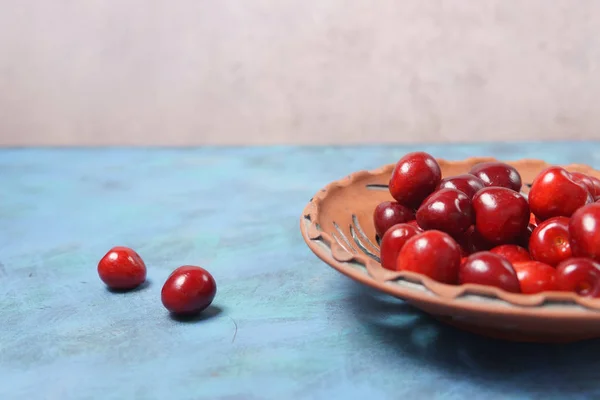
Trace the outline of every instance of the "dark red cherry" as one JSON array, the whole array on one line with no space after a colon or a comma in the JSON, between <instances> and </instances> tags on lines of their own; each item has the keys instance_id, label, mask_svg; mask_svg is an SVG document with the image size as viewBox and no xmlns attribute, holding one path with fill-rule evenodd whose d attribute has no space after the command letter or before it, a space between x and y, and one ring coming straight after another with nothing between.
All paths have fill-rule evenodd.
<instances>
[{"instance_id":1,"label":"dark red cherry","mask_svg":"<svg viewBox=\"0 0 600 400\"><path fill-rule=\"evenodd\" d=\"M520 174L513 166L500 162L490 161L492 162L484 162L474 165L471 169L469 173L479 178L488 186L495 186L508 188L514 191L519 192L522 186L522 182Z\"/></svg>"},{"instance_id":2,"label":"dark red cherry","mask_svg":"<svg viewBox=\"0 0 600 400\"><path fill-rule=\"evenodd\" d=\"M422 152L414 152L406 155L398 161L393 171L389 184L389 189L391 196L404 206L416 209L426 197L434 191L441 179L441 170L439 165L435 159L429 154Z\"/></svg>"},{"instance_id":3,"label":"dark red cherry","mask_svg":"<svg viewBox=\"0 0 600 400\"><path fill-rule=\"evenodd\" d=\"M503 244L515 241L521 236L528 226L530 217L530 210L526 199L519 193L507 188L501 187L488 187L477 192L472 201L475 214L475 225L476 229L487 241L498 244Z\"/></svg>"},{"instance_id":4,"label":"dark red cherry","mask_svg":"<svg viewBox=\"0 0 600 400\"><path fill-rule=\"evenodd\" d=\"M485 186L484 182L476 176L469 174L463 174L442 179L436 190L445 189L455 189L460 191L466 194L470 199L474 196L476 192L484 188Z\"/></svg>"},{"instance_id":5,"label":"dark red cherry","mask_svg":"<svg viewBox=\"0 0 600 400\"><path fill-rule=\"evenodd\" d=\"M415 218L414 212L410 209L394 201L386 201L381 203L375 208L373 216L376 232L379 237L382 237L388 229L394 225L407 222Z\"/></svg>"},{"instance_id":6,"label":"dark red cherry","mask_svg":"<svg viewBox=\"0 0 600 400\"><path fill-rule=\"evenodd\" d=\"M398 254L406 242L412 237L423 231L419 228L415 226L405 223L395 225L389 229L387 231L383 236L380 247L380 255L381 265L385 268L393 271L396 270L396 263Z\"/></svg>"},{"instance_id":7,"label":"dark red cherry","mask_svg":"<svg viewBox=\"0 0 600 400\"><path fill-rule=\"evenodd\" d=\"M510 262L501 256L490 252L479 252L468 257L464 264L461 265L459 275L459 284L477 284L496 287L509 292L520 293L521 291L519 281L516 273Z\"/></svg>"},{"instance_id":8,"label":"dark red cherry","mask_svg":"<svg viewBox=\"0 0 600 400\"><path fill-rule=\"evenodd\" d=\"M556 268L556 281L558 290L565 291L574 292L581 296L597 298L600 297L600 265L592 260L587 258L571 258L560 263Z\"/></svg>"},{"instance_id":9,"label":"dark red cherry","mask_svg":"<svg viewBox=\"0 0 600 400\"><path fill-rule=\"evenodd\" d=\"M470 198L461 191L454 189L441 189L428 196L416 213L417 224L425 230L429 230L433 229L442 231L452 235L457 235L467 230L474 223L474 215Z\"/></svg>"},{"instance_id":10,"label":"dark red cherry","mask_svg":"<svg viewBox=\"0 0 600 400\"><path fill-rule=\"evenodd\" d=\"M187 265L180 267L173 271L166 281L161 292L161 299L164 306L167 310L174 314L185 315L197 314L207 308L212 302L216 294L216 282L210 273L206 270L200 267Z\"/></svg>"}]
</instances>

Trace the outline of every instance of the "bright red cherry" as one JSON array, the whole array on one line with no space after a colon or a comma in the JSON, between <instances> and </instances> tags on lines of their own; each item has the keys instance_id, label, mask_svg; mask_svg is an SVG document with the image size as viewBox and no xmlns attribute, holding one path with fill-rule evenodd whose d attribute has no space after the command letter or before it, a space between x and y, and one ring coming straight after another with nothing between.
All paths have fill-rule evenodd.
<instances>
[{"instance_id":1,"label":"bright red cherry","mask_svg":"<svg viewBox=\"0 0 600 400\"><path fill-rule=\"evenodd\" d=\"M600 265L592 260L587 258L571 258L560 263L556 268L556 278L557 290L564 291L574 292L581 296L597 298L600 297Z\"/></svg>"},{"instance_id":2,"label":"bright red cherry","mask_svg":"<svg viewBox=\"0 0 600 400\"><path fill-rule=\"evenodd\" d=\"M569 218L565 217L553 217L541 223L534 230L529 241L529 251L533 259L552 266L555 266L566 259L571 257L571 247L569 241Z\"/></svg>"},{"instance_id":3,"label":"bright red cherry","mask_svg":"<svg viewBox=\"0 0 600 400\"><path fill-rule=\"evenodd\" d=\"M520 293L521 289L517 275L510 262L501 256L490 252L479 252L468 257L465 263L460 266L459 279L459 284L477 284L496 287L509 292Z\"/></svg>"},{"instance_id":4,"label":"bright red cherry","mask_svg":"<svg viewBox=\"0 0 600 400\"><path fill-rule=\"evenodd\" d=\"M481 190L486 186L482 180L475 176L470 174L463 174L442 179L436 190L445 189L455 189L460 191L464 193L471 199L477 191Z\"/></svg>"},{"instance_id":5,"label":"bright red cherry","mask_svg":"<svg viewBox=\"0 0 600 400\"><path fill-rule=\"evenodd\" d=\"M488 187L479 191L474 197L472 201L475 214L475 225L476 229L487 241L498 244L502 244L517 240L529 224L530 212L527 200L519 193L507 188L501 187Z\"/></svg>"},{"instance_id":6,"label":"bright red cherry","mask_svg":"<svg viewBox=\"0 0 600 400\"><path fill-rule=\"evenodd\" d=\"M571 250L574 257L588 257L600 262L600 203L594 203L584 206L576 211L571 218L569 222L569 233Z\"/></svg>"},{"instance_id":7,"label":"bright red cherry","mask_svg":"<svg viewBox=\"0 0 600 400\"><path fill-rule=\"evenodd\" d=\"M435 229L454 235L459 234L467 230L474 223L474 215L470 198L461 191L454 189L440 189L425 199L416 214L417 223L425 230Z\"/></svg>"},{"instance_id":8,"label":"bright red cherry","mask_svg":"<svg viewBox=\"0 0 600 400\"><path fill-rule=\"evenodd\" d=\"M443 232L435 230L430 230L419 234L409 239L402 248L398 256L397 261L396 270L401 271L409 271L423 274L439 282L453 284L457 283L458 271L461 260L461 253L459 245L447 234Z\"/></svg>"},{"instance_id":9,"label":"bright red cherry","mask_svg":"<svg viewBox=\"0 0 600 400\"><path fill-rule=\"evenodd\" d=\"M212 302L216 294L216 282L210 273L201 267L187 265L178 268L173 271L166 281L161 292L161 299L164 306L167 310L174 314L181 315L190 315L199 313L208 307Z\"/></svg>"},{"instance_id":10,"label":"bright red cherry","mask_svg":"<svg viewBox=\"0 0 600 400\"><path fill-rule=\"evenodd\" d=\"M471 174L481 179L486 186L495 186L508 188L518 192L521 190L522 182L520 174L513 166L500 162L483 162L473 166L469 172Z\"/></svg>"},{"instance_id":11,"label":"bright red cherry","mask_svg":"<svg viewBox=\"0 0 600 400\"><path fill-rule=\"evenodd\" d=\"M401 204L411 208L418 208L421 203L427 196L433 192L441 180L441 170L439 165L435 159L430 155L424 152L415 152L404 155L397 163L393 171L389 184L389 189L391 196Z\"/></svg>"},{"instance_id":12,"label":"bright red cherry","mask_svg":"<svg viewBox=\"0 0 600 400\"><path fill-rule=\"evenodd\" d=\"M146 267L144 262L140 256L133 250L127 247L117 246L109 250L98 263L97 270L100 278L110 289L119 290L131 290L141 285L146 279Z\"/></svg>"},{"instance_id":13,"label":"bright red cherry","mask_svg":"<svg viewBox=\"0 0 600 400\"><path fill-rule=\"evenodd\" d=\"M384 268L395 271L398 254L406 242L412 237L422 232L421 228L405 223L395 225L389 229L387 231L383 236L380 247L380 256L381 264Z\"/></svg>"},{"instance_id":14,"label":"bright red cherry","mask_svg":"<svg viewBox=\"0 0 600 400\"><path fill-rule=\"evenodd\" d=\"M593 202L593 197L584 185L576 182L568 171L561 167L554 166L546 169L539 174L534 180L528 196L529 204L532 212L542 221L553 217L560 216L570 217L576 210L585 205Z\"/></svg>"},{"instance_id":15,"label":"bright red cherry","mask_svg":"<svg viewBox=\"0 0 600 400\"><path fill-rule=\"evenodd\" d=\"M529 261L525 262L512 263L515 270L520 284L522 294L534 294L549 291L553 291L557 290L556 277L556 270L551 266L538 261Z\"/></svg>"},{"instance_id":16,"label":"bright red cherry","mask_svg":"<svg viewBox=\"0 0 600 400\"><path fill-rule=\"evenodd\" d=\"M394 225L407 222L415 218L414 212L410 209L396 202L390 201L386 201L379 204L375 209L373 218L376 232L379 237L382 237L388 229Z\"/></svg>"},{"instance_id":17,"label":"bright red cherry","mask_svg":"<svg viewBox=\"0 0 600 400\"><path fill-rule=\"evenodd\" d=\"M512 244L505 244L503 245L497 246L491 249L490 252L504 257L510 262L514 264L516 262L522 262L531 261L531 257L528 251L524 248L520 246Z\"/></svg>"}]
</instances>

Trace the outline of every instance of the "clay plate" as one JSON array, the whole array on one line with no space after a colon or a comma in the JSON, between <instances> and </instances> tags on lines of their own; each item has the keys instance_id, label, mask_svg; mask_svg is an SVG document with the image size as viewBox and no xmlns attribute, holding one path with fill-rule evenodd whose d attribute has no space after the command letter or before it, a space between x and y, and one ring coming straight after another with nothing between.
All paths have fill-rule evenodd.
<instances>
[{"instance_id":1,"label":"clay plate","mask_svg":"<svg viewBox=\"0 0 600 400\"><path fill-rule=\"evenodd\" d=\"M374 208L382 201L393 200L388 191L387 186L394 164L371 171L362 171L354 173L343 179L331 183L317 193L306 207L301 218L301 232L310 249L322 260L340 272L357 281L404 300L444 322L465 330L495 338L517 341L556 342L569 342L600 337L600 299L588 299L569 293L550 292L534 295L528 295L509 293L499 289L470 284L457 286L442 284L420 274L405 272L393 272L382 268L379 262L379 250L372 218ZM476 163L496 160L491 158L471 158L461 161L438 160L444 177L465 173ZM540 160L520 160L508 162L519 170L524 183L531 182L537 174L550 165ZM584 165L567 165L566 170L583 172L600 178L600 172ZM528 192L528 186L524 185L524 194Z\"/></svg>"}]
</instances>

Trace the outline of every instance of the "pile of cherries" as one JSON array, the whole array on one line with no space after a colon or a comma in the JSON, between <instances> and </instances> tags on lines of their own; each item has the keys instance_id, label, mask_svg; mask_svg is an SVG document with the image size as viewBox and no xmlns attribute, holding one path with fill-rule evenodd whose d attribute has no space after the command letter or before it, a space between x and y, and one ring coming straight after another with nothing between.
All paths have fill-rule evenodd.
<instances>
[{"instance_id":1,"label":"pile of cherries","mask_svg":"<svg viewBox=\"0 0 600 400\"><path fill-rule=\"evenodd\" d=\"M468 173L442 179L440 166L431 155L423 152L405 154L396 164L389 183L389 192L396 201L387 201L378 205L374 212L374 224L380 242L381 264L385 269L419 273L446 284L478 284L496 287L509 292L531 294L549 291L565 291L588 297L600 297L600 179L577 172L570 172L559 166L548 167L534 179L527 198L521 193L522 181L520 174L513 166L500 162L485 162L474 165Z\"/></svg>"},{"instance_id":2,"label":"pile of cherries","mask_svg":"<svg viewBox=\"0 0 600 400\"><path fill-rule=\"evenodd\" d=\"M165 308L173 314L179 316L192 316L199 313L209 307L216 294L216 282L210 273L201 267L186 265L174 270L167 279L163 286L161 293L161 299ZM137 252L130 248L120 246L111 248L100 261L97 268L100 279L113 291L128 291L138 288L146 282L147 269L144 262Z\"/></svg>"}]
</instances>

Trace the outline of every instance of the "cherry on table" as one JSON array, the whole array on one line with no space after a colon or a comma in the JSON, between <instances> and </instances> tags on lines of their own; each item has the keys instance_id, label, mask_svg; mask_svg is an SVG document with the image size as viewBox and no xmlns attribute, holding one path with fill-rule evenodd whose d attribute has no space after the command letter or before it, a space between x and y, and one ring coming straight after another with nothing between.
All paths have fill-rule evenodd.
<instances>
[{"instance_id":1,"label":"cherry on table","mask_svg":"<svg viewBox=\"0 0 600 400\"><path fill-rule=\"evenodd\" d=\"M183 316L197 314L210 306L216 294L216 282L210 273L203 268L197 266L185 265L174 270L168 278L163 286L161 293L161 299L164 306L167 310L174 314Z\"/></svg>"},{"instance_id":2,"label":"cherry on table","mask_svg":"<svg viewBox=\"0 0 600 400\"><path fill-rule=\"evenodd\" d=\"M533 259L552 266L556 266L561 262L571 257L571 249L569 235L569 218L565 217L553 217L539 224L532 232L529 242L529 251Z\"/></svg>"},{"instance_id":3,"label":"cherry on table","mask_svg":"<svg viewBox=\"0 0 600 400\"><path fill-rule=\"evenodd\" d=\"M396 270L396 263L399 252L407 241L412 237L422 232L421 229L413 225L405 223L395 225L388 230L383 236L380 247L380 258L382 267L383 267L389 270Z\"/></svg>"},{"instance_id":4,"label":"cherry on table","mask_svg":"<svg viewBox=\"0 0 600 400\"><path fill-rule=\"evenodd\" d=\"M461 260L461 251L459 246L450 235L440 231L434 230L429 230L412 237L404 245L398 255L397 261L396 270L401 271L409 271L423 274L439 282L452 284L456 283L458 276L458 271Z\"/></svg>"},{"instance_id":5,"label":"cherry on table","mask_svg":"<svg viewBox=\"0 0 600 400\"><path fill-rule=\"evenodd\" d=\"M410 209L394 201L384 201L375 208L373 216L376 232L379 237L383 237L383 236L389 228L397 224L407 222L415 218L415 213Z\"/></svg>"},{"instance_id":6,"label":"cherry on table","mask_svg":"<svg viewBox=\"0 0 600 400\"><path fill-rule=\"evenodd\" d=\"M528 197L531 212L542 221L557 216L571 217L576 210L585 205L593 202L593 198L586 186L574 180L572 174L561 167L553 166L546 169L536 176L532 184Z\"/></svg>"},{"instance_id":7,"label":"cherry on table","mask_svg":"<svg viewBox=\"0 0 600 400\"><path fill-rule=\"evenodd\" d=\"M501 187L486 187L478 192L474 197L472 202L475 213L475 226L477 231L489 242L497 244L504 244L518 239L523 233L529 224L530 212L527 200L519 193L507 188Z\"/></svg>"},{"instance_id":8,"label":"cherry on table","mask_svg":"<svg viewBox=\"0 0 600 400\"><path fill-rule=\"evenodd\" d=\"M521 289L517 275L511 263L502 256L486 251L473 254L460 266L459 279L459 284L477 284L496 287L509 292L520 293Z\"/></svg>"},{"instance_id":9,"label":"cherry on table","mask_svg":"<svg viewBox=\"0 0 600 400\"><path fill-rule=\"evenodd\" d=\"M416 214L417 224L425 230L429 230L433 229L442 231L452 235L457 235L467 230L474 223L474 214L470 198L464 193L455 189L442 189L433 193L423 201Z\"/></svg>"},{"instance_id":10,"label":"cherry on table","mask_svg":"<svg viewBox=\"0 0 600 400\"><path fill-rule=\"evenodd\" d=\"M147 270L144 262L137 252L128 247L121 246L117 246L110 249L102 258L99 262L97 267L97 271L100 278L110 289L117 290L131 290L139 286L145 282Z\"/></svg>"},{"instance_id":11,"label":"cherry on table","mask_svg":"<svg viewBox=\"0 0 600 400\"><path fill-rule=\"evenodd\" d=\"M569 231L570 245L573 257L588 257L600 262L600 203L593 203L584 206L577 210L570 219L568 229Z\"/></svg>"},{"instance_id":12,"label":"cherry on table","mask_svg":"<svg viewBox=\"0 0 600 400\"><path fill-rule=\"evenodd\" d=\"M531 261L513 263L513 268L515 269L520 285L522 294L534 294L549 291L553 291L558 289L556 281L556 269L549 265L538 261Z\"/></svg>"},{"instance_id":13,"label":"cherry on table","mask_svg":"<svg viewBox=\"0 0 600 400\"><path fill-rule=\"evenodd\" d=\"M413 152L407 154L398 161L392 173L389 184L389 191L393 198L401 204L407 207L416 209L427 196L433 192L441 180L441 169L434 157L424 152Z\"/></svg>"},{"instance_id":14,"label":"cherry on table","mask_svg":"<svg viewBox=\"0 0 600 400\"><path fill-rule=\"evenodd\" d=\"M556 282L558 290L565 291L574 292L581 296L597 298L600 297L600 264L588 258L575 257L564 261L556 267Z\"/></svg>"},{"instance_id":15,"label":"cherry on table","mask_svg":"<svg viewBox=\"0 0 600 400\"><path fill-rule=\"evenodd\" d=\"M476 164L470 169L469 173L477 177L483 181L486 186L491 186L504 187L519 192L522 186L522 180L518 171L512 166L502 162L489 161L491 162L484 162Z\"/></svg>"}]
</instances>

